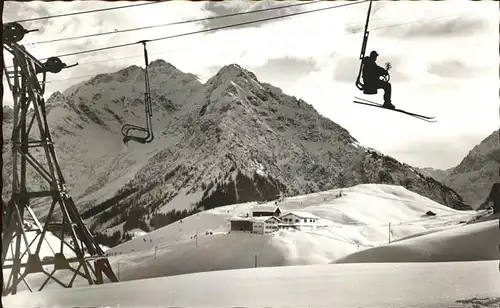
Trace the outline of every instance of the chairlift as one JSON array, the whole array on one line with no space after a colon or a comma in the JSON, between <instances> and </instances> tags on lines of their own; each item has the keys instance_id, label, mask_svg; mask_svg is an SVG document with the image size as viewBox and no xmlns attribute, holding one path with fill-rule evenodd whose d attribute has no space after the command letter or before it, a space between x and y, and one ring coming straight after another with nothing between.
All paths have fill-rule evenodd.
<instances>
[{"instance_id":1,"label":"chairlift","mask_svg":"<svg viewBox=\"0 0 500 308\"><path fill-rule=\"evenodd\" d=\"M368 40L369 34L368 28L372 5L372 0L370 0L364 31L363 39L362 43L361 52L359 58L361 61L358 74L355 85L361 92L362 90L364 94L372 95L377 93L377 90L373 91L372 89L365 89L364 85L361 81L361 77L363 66L363 61L365 57L366 48Z\"/></svg>"},{"instance_id":2,"label":"chairlift","mask_svg":"<svg viewBox=\"0 0 500 308\"><path fill-rule=\"evenodd\" d=\"M145 127L143 127L131 124L126 124L122 126L121 131L123 136L123 142L126 143L131 140L144 144L149 143L154 139L154 136L152 128L152 104L151 97L150 84L148 70L148 54L146 46L146 41L140 41L143 45L145 64L145 92L144 96L145 118ZM133 133L138 132L146 133L146 136L138 136Z\"/></svg>"},{"instance_id":3,"label":"chairlift","mask_svg":"<svg viewBox=\"0 0 500 308\"><path fill-rule=\"evenodd\" d=\"M355 84L358 90L362 91L365 95L372 95L377 94L378 90L377 87L374 87L361 80L362 78L362 73L365 59L365 55L369 34L368 28L372 5L372 0L370 0L364 31L363 40L362 44L361 51L359 58L361 61L357 78ZM429 117L399 109L394 108L388 108L384 105L365 99L357 97L354 97L354 103L366 105L376 107L382 108L406 114L416 118L422 120L429 122L435 122L434 117ZM383 81L388 82L390 81L390 76L389 71L391 68L391 63L385 63L386 75L381 76Z\"/></svg>"}]
</instances>

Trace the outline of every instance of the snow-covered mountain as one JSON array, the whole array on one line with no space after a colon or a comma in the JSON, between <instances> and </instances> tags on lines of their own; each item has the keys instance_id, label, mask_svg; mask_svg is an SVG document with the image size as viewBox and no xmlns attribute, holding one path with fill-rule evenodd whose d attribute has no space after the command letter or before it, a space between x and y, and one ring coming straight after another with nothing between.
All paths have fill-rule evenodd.
<instances>
[{"instance_id":1,"label":"snow-covered mountain","mask_svg":"<svg viewBox=\"0 0 500 308\"><path fill-rule=\"evenodd\" d=\"M430 168L420 169L421 173L426 174L441 182L446 185L451 187L463 197L466 203L470 204L474 209L484 202L491 189L492 184L499 181L498 175L498 171L500 167L500 143L499 139L500 131L498 130L492 133L479 144L474 147L462 161L460 164L455 167L445 170L441 170Z\"/></svg>"},{"instance_id":2,"label":"snow-covered mountain","mask_svg":"<svg viewBox=\"0 0 500 308\"><path fill-rule=\"evenodd\" d=\"M427 168L419 168L419 171L423 174L427 176L431 177L438 181L443 182L449 175L449 173L451 169L442 170L429 167Z\"/></svg>"},{"instance_id":3,"label":"snow-covered mountain","mask_svg":"<svg viewBox=\"0 0 500 308\"><path fill-rule=\"evenodd\" d=\"M499 181L498 175L498 171L500 167L500 144L499 137L500 131L498 130L491 134L478 145L474 147L462 161L459 165L452 169L447 180L448 184L456 189L459 194L473 206L479 206L486 198L490 191L492 184Z\"/></svg>"},{"instance_id":4,"label":"snow-covered mountain","mask_svg":"<svg viewBox=\"0 0 500 308\"><path fill-rule=\"evenodd\" d=\"M57 152L70 193L76 201L82 214L94 230L103 230L123 223L129 231L138 228L147 229L152 220L161 225L173 209L185 210L184 215L195 208L208 209L224 205L251 201L275 199L278 194L297 195L365 183L383 183L400 185L440 203L456 209L469 209L458 194L450 188L429 177L424 176L415 169L375 150L362 147L345 129L318 113L313 107L302 100L285 94L279 88L260 82L254 74L235 64L225 66L203 85L195 75L182 72L163 60L155 60L149 67L153 102L153 124L155 139L151 144L122 143L120 128L125 123L143 124L144 69L132 66L110 74L102 74L68 89L62 93L56 92L47 101L48 117ZM6 163L3 171L4 197L9 198L12 163L8 144L3 154ZM12 119L3 123L6 140L10 135ZM45 184L39 175L31 184L34 188ZM48 205L40 203L36 210L42 215Z\"/></svg>"}]
</instances>

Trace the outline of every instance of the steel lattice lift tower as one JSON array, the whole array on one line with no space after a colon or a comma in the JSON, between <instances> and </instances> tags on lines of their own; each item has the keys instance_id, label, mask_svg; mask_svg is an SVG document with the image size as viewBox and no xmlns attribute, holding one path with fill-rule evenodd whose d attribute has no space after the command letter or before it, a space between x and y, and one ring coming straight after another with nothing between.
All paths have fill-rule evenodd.
<instances>
[{"instance_id":1,"label":"steel lattice lift tower","mask_svg":"<svg viewBox=\"0 0 500 308\"><path fill-rule=\"evenodd\" d=\"M12 70L8 71L4 61L4 69L14 101L14 110L12 136L12 195L6 207L2 209L4 215L2 239L2 270L10 272L2 287L2 295L16 294L19 284L23 282L30 291L35 291L26 278L31 274L38 276L38 291L42 290L51 280L66 288L71 288L79 275L91 285L104 283L103 273L112 282L118 281L107 258L80 216L72 199L67 193L64 178L57 160L54 144L50 134L44 97L46 73L57 73L68 66L56 57L49 58L44 64L19 45L25 34L36 30L27 31L18 23L3 24L3 48L14 57ZM44 198L52 200L43 226L30 205L33 199ZM34 179L33 174L46 180L46 189L30 189ZM40 252L43 244L47 244L54 255L41 259ZM54 250L48 240L49 231L61 244ZM62 270L70 274L58 279L54 274ZM42 75L42 82L38 79L37 75Z\"/></svg>"}]
</instances>

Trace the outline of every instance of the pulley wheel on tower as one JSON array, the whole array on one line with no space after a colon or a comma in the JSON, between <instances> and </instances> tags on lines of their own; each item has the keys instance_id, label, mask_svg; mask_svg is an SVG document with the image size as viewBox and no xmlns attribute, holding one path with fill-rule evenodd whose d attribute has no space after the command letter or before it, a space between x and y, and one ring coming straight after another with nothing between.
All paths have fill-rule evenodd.
<instances>
[{"instance_id":1,"label":"pulley wheel on tower","mask_svg":"<svg viewBox=\"0 0 500 308\"><path fill-rule=\"evenodd\" d=\"M59 73L62 69L66 67L66 64L61 61L58 57L49 57L44 65L47 72L48 71L52 73Z\"/></svg>"},{"instance_id":2,"label":"pulley wheel on tower","mask_svg":"<svg viewBox=\"0 0 500 308\"><path fill-rule=\"evenodd\" d=\"M11 43L16 43L20 41L24 38L24 35L29 32L28 31L24 29L24 27L18 23L14 22L12 23L8 23L3 25L3 39L4 43L10 44Z\"/></svg>"}]
</instances>

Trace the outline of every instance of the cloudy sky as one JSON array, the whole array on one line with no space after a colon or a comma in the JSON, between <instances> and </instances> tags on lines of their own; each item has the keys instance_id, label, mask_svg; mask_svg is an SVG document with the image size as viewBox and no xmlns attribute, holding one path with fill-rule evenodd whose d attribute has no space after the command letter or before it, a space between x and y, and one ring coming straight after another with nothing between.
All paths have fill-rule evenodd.
<instances>
[{"instance_id":1,"label":"cloudy sky","mask_svg":"<svg viewBox=\"0 0 500 308\"><path fill-rule=\"evenodd\" d=\"M374 2L370 24L371 29L367 52L376 49L380 55L378 61L381 66L386 62L392 62L393 104L402 109L436 117L438 123L427 123L402 114L352 103L353 96L363 96L354 86L359 64L359 56L368 2L260 23L153 42L148 45L151 61L160 58L171 63L182 71L197 74L204 82L226 64L236 63L255 73L259 80L278 86L286 93L303 99L314 106L319 112L346 128L361 144L372 147L412 165L420 167L448 168L457 165L470 150L499 126L498 24L499 18L498 3L491 1L452 0L439 2L422 1ZM21 43L33 54L39 58L162 37L314 9L337 6L349 2L333 1L307 4L303 6L204 21L94 37L45 43L50 40L175 22L293 4L293 2L250 1L200 2L174 1L129 8L22 23L27 29L38 28L38 32L27 34ZM79 66L48 76L47 95L55 91L61 91L96 74L111 72L133 64L143 66L142 46L134 46L60 58L68 64L79 62ZM5 2L3 22L101 8L130 5L126 2L76 1L72 2ZM383 90L378 95L365 97L381 102ZM12 102L7 91L4 103Z\"/></svg>"}]
</instances>

